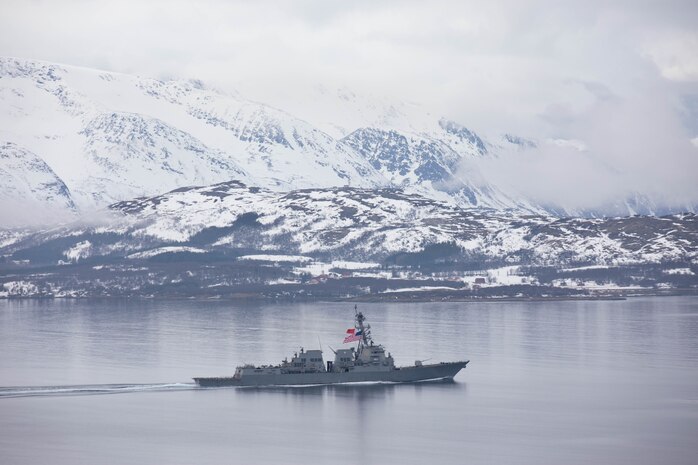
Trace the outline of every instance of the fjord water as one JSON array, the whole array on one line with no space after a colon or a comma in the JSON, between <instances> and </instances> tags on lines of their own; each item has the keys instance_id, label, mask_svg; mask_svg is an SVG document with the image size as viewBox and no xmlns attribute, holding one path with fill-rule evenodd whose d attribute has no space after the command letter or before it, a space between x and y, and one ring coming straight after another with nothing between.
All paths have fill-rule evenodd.
<instances>
[{"instance_id":1,"label":"fjord water","mask_svg":"<svg viewBox=\"0 0 698 465\"><path fill-rule=\"evenodd\" d=\"M398 364L413 364L415 359L448 360L471 359L471 363L450 383L257 389L196 389L189 378L230 374L238 363L276 363L300 347L315 348L321 340L326 359L340 344L345 330L352 324L353 304L342 303L262 304L192 301L96 300L29 300L0 302L0 463L6 464L277 463L526 464L625 463L629 464L696 463L698 447L698 300L688 297L630 299L625 301L362 304L377 340L387 346Z\"/></svg>"}]
</instances>

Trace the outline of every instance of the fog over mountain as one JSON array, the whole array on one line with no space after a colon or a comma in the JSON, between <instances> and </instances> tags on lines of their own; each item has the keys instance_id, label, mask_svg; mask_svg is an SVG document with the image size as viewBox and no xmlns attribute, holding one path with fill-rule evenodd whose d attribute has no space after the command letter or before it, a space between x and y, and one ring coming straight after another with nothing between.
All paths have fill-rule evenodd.
<instances>
[{"instance_id":1,"label":"fog over mountain","mask_svg":"<svg viewBox=\"0 0 698 465\"><path fill-rule=\"evenodd\" d=\"M371 167L353 159L364 144L349 143L350 151L328 152L328 158L373 172L366 178L410 185L421 193L455 196L455 201L495 207L520 207L569 215L660 213L694 210L697 204L698 138L698 7L691 1L648 2L535 2L444 2L434 5L417 2L352 2L348 4L309 1L295 2L122 2L117 5L98 2L40 3L5 1L0 8L0 55L83 67L168 82L203 82L205 89L232 99L264 104L266 117L277 110L327 135L330 145L367 128L398 132L411 150L434 142L439 120L458 123L486 142L490 157L463 156L448 166L439 185L399 173L386 175L385 166L369 156ZM162 116L124 109L134 115L107 116L59 131L74 131L89 139L92 153L108 158L123 154L118 146L94 139L96 132L122 127L145 128L148 140L172 153L172 144L227 164L195 173L186 164L174 170L187 171L186 179L162 183L160 192L185 184L203 184L235 178L250 182L239 153L177 124L159 126ZM17 119L18 113L40 114L46 101L32 102L33 108L17 108L5 75L0 82L5 90L1 104L4 153L26 153L58 175L49 184L54 193L62 181L71 193L73 188L60 172L65 160L74 160L74 149L54 143L51 163L44 154L16 144L15 136L22 124L36 125L36 119ZM130 168L134 178L120 178L120 186L131 186L109 201L142 194L155 194L132 180L154 181ZM273 175L280 189L306 187L297 176L286 179ZM92 103L119 97L107 86L104 94L88 96ZM98 188L85 180L76 194ZM350 185L341 175L337 183L328 178L325 184ZM81 82L69 86L83 99ZM18 193L17 179L29 179L18 174L11 182ZM441 150L440 161L449 159L448 151ZM162 140L151 134L169 132ZM118 104L101 109L113 113Z\"/></svg>"}]
</instances>

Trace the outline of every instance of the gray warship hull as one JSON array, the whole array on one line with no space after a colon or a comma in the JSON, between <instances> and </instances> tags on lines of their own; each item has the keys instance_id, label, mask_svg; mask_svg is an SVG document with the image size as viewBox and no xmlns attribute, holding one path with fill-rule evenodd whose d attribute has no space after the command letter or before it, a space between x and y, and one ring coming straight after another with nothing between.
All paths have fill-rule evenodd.
<instances>
[{"instance_id":1,"label":"gray warship hull","mask_svg":"<svg viewBox=\"0 0 698 465\"><path fill-rule=\"evenodd\" d=\"M462 369L466 367L468 361L436 363L417 366L399 367L388 369L375 367L338 372L333 371L304 373L266 373L262 369L260 373L239 377L208 377L192 378L201 387L257 386L317 385L343 384L350 383L373 382L406 383L431 380L446 379L451 379Z\"/></svg>"}]
</instances>

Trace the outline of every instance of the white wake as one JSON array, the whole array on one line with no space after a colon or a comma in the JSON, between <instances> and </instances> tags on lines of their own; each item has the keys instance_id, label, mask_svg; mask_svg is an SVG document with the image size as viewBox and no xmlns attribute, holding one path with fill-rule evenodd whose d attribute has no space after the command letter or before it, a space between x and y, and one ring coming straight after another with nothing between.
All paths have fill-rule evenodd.
<instances>
[{"instance_id":1,"label":"white wake","mask_svg":"<svg viewBox=\"0 0 698 465\"><path fill-rule=\"evenodd\" d=\"M129 393L151 391L176 391L196 389L199 387L194 383L155 383L153 384L107 384L85 385L47 386L26 386L0 387L0 398L30 397L37 396L91 395L108 394Z\"/></svg>"}]
</instances>

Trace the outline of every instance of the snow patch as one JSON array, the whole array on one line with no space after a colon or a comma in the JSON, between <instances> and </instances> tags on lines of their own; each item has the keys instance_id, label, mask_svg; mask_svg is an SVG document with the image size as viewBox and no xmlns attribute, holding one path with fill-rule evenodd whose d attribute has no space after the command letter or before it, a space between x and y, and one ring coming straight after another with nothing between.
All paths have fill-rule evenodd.
<instances>
[{"instance_id":1,"label":"snow patch","mask_svg":"<svg viewBox=\"0 0 698 465\"><path fill-rule=\"evenodd\" d=\"M386 289L382 294L388 293L411 292L425 292L437 290L448 290L452 291L460 289L459 288L444 286L423 286L419 287L404 288L390 289Z\"/></svg>"},{"instance_id":2,"label":"snow patch","mask_svg":"<svg viewBox=\"0 0 698 465\"><path fill-rule=\"evenodd\" d=\"M64 256L69 260L73 262L77 262L82 259L86 258L90 256L92 251L92 245L88 240L77 243L76 245L64 252Z\"/></svg>"},{"instance_id":3,"label":"snow patch","mask_svg":"<svg viewBox=\"0 0 698 465\"><path fill-rule=\"evenodd\" d=\"M665 274L674 275L695 275L695 273L689 268L675 268L673 269L669 269L663 270L664 275Z\"/></svg>"},{"instance_id":4,"label":"snow patch","mask_svg":"<svg viewBox=\"0 0 698 465\"><path fill-rule=\"evenodd\" d=\"M3 284L3 288L5 289L5 293L0 293L0 296L8 297L21 296L30 296L38 294L38 289L36 285L30 282L19 280L21 281L10 281Z\"/></svg>"},{"instance_id":5,"label":"snow patch","mask_svg":"<svg viewBox=\"0 0 698 465\"><path fill-rule=\"evenodd\" d=\"M381 265L379 263L369 262L363 262L341 261L332 261L330 265L334 268L350 270L364 270L369 269L380 268Z\"/></svg>"},{"instance_id":6,"label":"snow patch","mask_svg":"<svg viewBox=\"0 0 698 465\"><path fill-rule=\"evenodd\" d=\"M181 246L171 246L167 247L162 247L132 254L128 255L127 258L132 259L141 259L150 258L159 255L167 253L180 253L184 252L191 253L206 253L206 250L198 248L193 247Z\"/></svg>"},{"instance_id":7,"label":"snow patch","mask_svg":"<svg viewBox=\"0 0 698 465\"><path fill-rule=\"evenodd\" d=\"M238 261L239 260L262 261L279 263L284 262L295 262L306 263L314 260L310 257L299 255L287 255L257 254L247 255L238 257Z\"/></svg>"}]
</instances>

